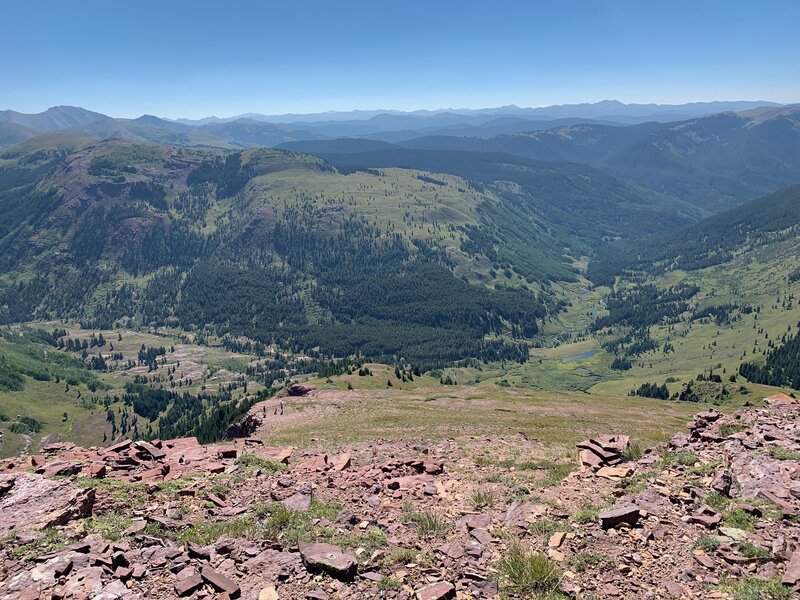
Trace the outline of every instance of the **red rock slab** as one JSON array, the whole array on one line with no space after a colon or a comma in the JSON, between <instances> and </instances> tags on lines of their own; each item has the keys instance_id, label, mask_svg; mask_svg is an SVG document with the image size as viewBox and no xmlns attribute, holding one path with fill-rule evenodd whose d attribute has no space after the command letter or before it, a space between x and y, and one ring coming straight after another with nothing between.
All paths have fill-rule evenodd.
<instances>
[{"instance_id":1,"label":"red rock slab","mask_svg":"<svg viewBox=\"0 0 800 600\"><path fill-rule=\"evenodd\" d=\"M174 586L175 591L178 596L185 596L191 594L201 586L203 582L203 580L197 570L191 567L186 567L177 574Z\"/></svg>"},{"instance_id":2,"label":"red rock slab","mask_svg":"<svg viewBox=\"0 0 800 600\"><path fill-rule=\"evenodd\" d=\"M695 513L690 516L690 522L702 525L705 527L710 529L715 527L722 521L722 516L718 514Z\"/></svg>"},{"instance_id":3,"label":"red rock slab","mask_svg":"<svg viewBox=\"0 0 800 600\"><path fill-rule=\"evenodd\" d=\"M641 513L638 507L634 505L625 505L613 508L609 510L600 512L598 515L602 526L605 529L615 528L622 524L635 525L641 517Z\"/></svg>"},{"instance_id":4,"label":"red rock slab","mask_svg":"<svg viewBox=\"0 0 800 600\"><path fill-rule=\"evenodd\" d=\"M106 453L117 453L125 451L132 446L132 440L124 440L106 448Z\"/></svg>"},{"instance_id":5,"label":"red rock slab","mask_svg":"<svg viewBox=\"0 0 800 600\"><path fill-rule=\"evenodd\" d=\"M31 473L19 473L0 476L0 487L7 488L6 492L0 496L0 538L13 530L20 531L66 524L69 520L89 516L95 497L94 489L81 489L68 480L55 480Z\"/></svg>"},{"instance_id":6,"label":"red rock slab","mask_svg":"<svg viewBox=\"0 0 800 600\"><path fill-rule=\"evenodd\" d=\"M98 462L95 462L84 465L82 472L85 476L97 479L101 479L105 477L107 473L107 468L105 464Z\"/></svg>"},{"instance_id":7,"label":"red rock slab","mask_svg":"<svg viewBox=\"0 0 800 600\"><path fill-rule=\"evenodd\" d=\"M443 464L430 461L423 461L423 466L424 472L430 475L437 475L443 473L445 469Z\"/></svg>"},{"instance_id":8,"label":"red rock slab","mask_svg":"<svg viewBox=\"0 0 800 600\"><path fill-rule=\"evenodd\" d=\"M152 444L144 441L138 441L134 443L134 447L141 453L148 455L154 459L159 460L165 458L166 453Z\"/></svg>"},{"instance_id":9,"label":"red rock slab","mask_svg":"<svg viewBox=\"0 0 800 600\"><path fill-rule=\"evenodd\" d=\"M713 422L717 420L722 417L722 413L714 408L710 408L709 410L698 413L694 416L696 420L701 420L709 422Z\"/></svg>"},{"instance_id":10,"label":"red rock slab","mask_svg":"<svg viewBox=\"0 0 800 600\"><path fill-rule=\"evenodd\" d=\"M465 549L463 545L459 543L455 542L450 542L441 545L435 549L445 555L454 560L457 560L463 557L465 553Z\"/></svg>"},{"instance_id":11,"label":"red rock slab","mask_svg":"<svg viewBox=\"0 0 800 600\"><path fill-rule=\"evenodd\" d=\"M604 450L618 453L623 451L628 447L630 438L626 435L601 435L591 440L600 445Z\"/></svg>"},{"instance_id":12,"label":"red rock slab","mask_svg":"<svg viewBox=\"0 0 800 600\"><path fill-rule=\"evenodd\" d=\"M47 477L65 476L74 475L80 472L82 468L81 464L64 461L55 461L44 466L44 467L37 469L37 473L40 473Z\"/></svg>"},{"instance_id":13,"label":"red rock slab","mask_svg":"<svg viewBox=\"0 0 800 600\"><path fill-rule=\"evenodd\" d=\"M134 521L128 528L124 530L123 535L134 535L137 533L139 533L145 529L147 524L147 519L139 519Z\"/></svg>"},{"instance_id":14,"label":"red rock slab","mask_svg":"<svg viewBox=\"0 0 800 600\"><path fill-rule=\"evenodd\" d=\"M456 598L456 591L454 585L448 582L436 582L424 586L416 590L415 593L417 600L450 600Z\"/></svg>"},{"instance_id":15,"label":"red rock slab","mask_svg":"<svg viewBox=\"0 0 800 600\"><path fill-rule=\"evenodd\" d=\"M207 493L207 499L218 507L222 508L227 507L227 503L224 500L212 493Z\"/></svg>"},{"instance_id":16,"label":"red rock slab","mask_svg":"<svg viewBox=\"0 0 800 600\"><path fill-rule=\"evenodd\" d=\"M68 598L93 598L102 588L102 577L104 573L103 569L99 567L85 567L74 572L69 576L63 590L63 597Z\"/></svg>"},{"instance_id":17,"label":"red rock slab","mask_svg":"<svg viewBox=\"0 0 800 600\"><path fill-rule=\"evenodd\" d=\"M145 482L158 481L163 479L170 471L170 464L165 464L155 468L146 470L138 473L136 478Z\"/></svg>"},{"instance_id":18,"label":"red rock slab","mask_svg":"<svg viewBox=\"0 0 800 600\"><path fill-rule=\"evenodd\" d=\"M782 583L785 585L794 586L800 583L800 550L793 552L793 553L786 567L786 569L782 578Z\"/></svg>"},{"instance_id":19,"label":"red rock slab","mask_svg":"<svg viewBox=\"0 0 800 600\"><path fill-rule=\"evenodd\" d=\"M254 454L266 460L270 460L287 464L293 453L294 449L293 447L279 447L263 446L255 449Z\"/></svg>"},{"instance_id":20,"label":"red rock slab","mask_svg":"<svg viewBox=\"0 0 800 600\"><path fill-rule=\"evenodd\" d=\"M310 543L300 542L298 546L302 560L307 569L314 572L324 571L337 578L346 580L351 579L355 574L357 561L354 555L342 551L340 547L331 544L319 543Z\"/></svg>"},{"instance_id":21,"label":"red rock slab","mask_svg":"<svg viewBox=\"0 0 800 600\"><path fill-rule=\"evenodd\" d=\"M352 458L350 453L343 453L337 457L333 464L333 470L338 471L342 471L348 468L351 464Z\"/></svg>"},{"instance_id":22,"label":"red rock slab","mask_svg":"<svg viewBox=\"0 0 800 600\"><path fill-rule=\"evenodd\" d=\"M461 529L465 529L468 531L475 529L488 529L491 525L492 520L491 515L485 514L470 514L462 517L457 520L457 528Z\"/></svg>"},{"instance_id":23,"label":"red rock slab","mask_svg":"<svg viewBox=\"0 0 800 600\"><path fill-rule=\"evenodd\" d=\"M579 458L582 465L593 469L597 469L604 465L603 459L590 450L586 449L580 449L579 452Z\"/></svg>"},{"instance_id":24,"label":"red rock slab","mask_svg":"<svg viewBox=\"0 0 800 600\"><path fill-rule=\"evenodd\" d=\"M205 460L208 456L206 448L199 444L196 438L192 437L188 438L180 438L164 442L162 446L166 448L165 452L170 461L176 460L181 463L189 463L191 462Z\"/></svg>"},{"instance_id":25,"label":"red rock slab","mask_svg":"<svg viewBox=\"0 0 800 600\"><path fill-rule=\"evenodd\" d=\"M577 448L581 450L587 450L592 452L604 461L611 460L619 456L619 452L615 451L607 451L598 443L593 440L586 440L577 444Z\"/></svg>"},{"instance_id":26,"label":"red rock slab","mask_svg":"<svg viewBox=\"0 0 800 600\"><path fill-rule=\"evenodd\" d=\"M791 397L786 394L782 393L777 394L773 395L766 398L764 400L765 405L771 407L775 406L795 404L797 403L797 399Z\"/></svg>"},{"instance_id":27,"label":"red rock slab","mask_svg":"<svg viewBox=\"0 0 800 600\"><path fill-rule=\"evenodd\" d=\"M240 588L238 584L226 576L209 567L204 567L201 571L201 576L203 580L207 582L218 592L227 594L232 598L238 597L240 593Z\"/></svg>"}]
</instances>

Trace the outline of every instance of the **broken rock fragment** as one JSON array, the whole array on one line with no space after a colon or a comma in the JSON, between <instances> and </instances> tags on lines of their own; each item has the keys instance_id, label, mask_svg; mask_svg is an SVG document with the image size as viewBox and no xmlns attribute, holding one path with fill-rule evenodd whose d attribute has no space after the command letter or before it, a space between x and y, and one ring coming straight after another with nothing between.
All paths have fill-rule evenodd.
<instances>
[{"instance_id":1,"label":"broken rock fragment","mask_svg":"<svg viewBox=\"0 0 800 600\"><path fill-rule=\"evenodd\" d=\"M307 569L313 572L326 572L337 578L347 580L352 579L355 574L357 561L355 556L345 552L339 547L331 544L321 543L310 543L300 542L299 547L302 560Z\"/></svg>"},{"instance_id":2,"label":"broken rock fragment","mask_svg":"<svg viewBox=\"0 0 800 600\"><path fill-rule=\"evenodd\" d=\"M601 525L604 529L616 528L624 524L631 526L636 525L641 517L640 509L634 505L625 505L613 508L609 510L600 512L599 517Z\"/></svg>"},{"instance_id":3,"label":"broken rock fragment","mask_svg":"<svg viewBox=\"0 0 800 600\"><path fill-rule=\"evenodd\" d=\"M417 600L450 600L456 597L456 591L454 585L448 582L436 582L424 586L416 590L415 592Z\"/></svg>"},{"instance_id":4,"label":"broken rock fragment","mask_svg":"<svg viewBox=\"0 0 800 600\"><path fill-rule=\"evenodd\" d=\"M191 594L201 586L203 581L197 570L191 567L186 567L177 574L174 586L176 594L179 596L185 596Z\"/></svg>"},{"instance_id":5,"label":"broken rock fragment","mask_svg":"<svg viewBox=\"0 0 800 600\"><path fill-rule=\"evenodd\" d=\"M238 597L240 593L239 585L226 576L209 567L204 567L201 571L201 578L208 583L218 592L225 593L232 598Z\"/></svg>"}]
</instances>

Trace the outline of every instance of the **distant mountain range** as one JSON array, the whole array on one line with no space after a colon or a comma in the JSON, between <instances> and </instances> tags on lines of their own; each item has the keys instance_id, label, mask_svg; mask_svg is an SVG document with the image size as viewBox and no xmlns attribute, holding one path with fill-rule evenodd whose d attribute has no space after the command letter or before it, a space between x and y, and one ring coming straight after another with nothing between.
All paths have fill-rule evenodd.
<instances>
[{"instance_id":1,"label":"distant mountain range","mask_svg":"<svg viewBox=\"0 0 800 600\"><path fill-rule=\"evenodd\" d=\"M434 152L457 151L479 153L499 153L540 161L569 162L591 165L611 175L628 179L658 192L670 195L712 212L770 193L784 186L800 182L800 105L759 108L736 113L726 112L670 123L646 123L624 126L585 122L542 130L485 137L473 136L427 135L390 144L376 140L354 139L302 141L285 143L279 147L316 155L340 164L374 167L403 166L408 159L399 149Z\"/></svg>"},{"instance_id":2,"label":"distant mountain range","mask_svg":"<svg viewBox=\"0 0 800 600\"><path fill-rule=\"evenodd\" d=\"M719 102L676 105L640 105L610 101L591 104L567 105L530 109L511 106L490 109L399 112L357 111L345 113L265 116L255 114L228 119L211 118L198 121L174 121L147 114L135 119L114 118L77 107L60 106L32 115L11 111L0 111L0 146L11 146L47 133L98 140L121 139L137 142L235 150L262 147L275 147L318 155L338 165L372 167L408 166L404 161L429 169L408 151L495 153L539 161L580 163L689 203L704 211L716 212L800 181L800 105L780 105L764 102ZM472 178L469 172L453 167L460 176ZM345 158L341 156L367 152L371 155ZM450 158L438 157L447 165Z\"/></svg>"},{"instance_id":3,"label":"distant mountain range","mask_svg":"<svg viewBox=\"0 0 800 600\"><path fill-rule=\"evenodd\" d=\"M156 143L233 148L272 146L287 142L346 137L363 137L391 142L407 141L422 136L472 136L483 137L551 129L555 127L583 124L627 125L648 122L664 122L690 119L724 111L740 111L780 105L761 101L713 102L677 105L625 104L614 100L589 104L560 105L538 108L522 108L514 106L480 109L460 109L424 110L408 112L386 110L274 115L252 113L226 118L209 117L197 120L183 119L170 120L148 115L133 119L114 118L78 107L57 106L37 114L27 114L9 110L0 111L0 146L12 145L46 132L60 131L99 139L117 138Z\"/></svg>"},{"instance_id":4,"label":"distant mountain range","mask_svg":"<svg viewBox=\"0 0 800 600\"><path fill-rule=\"evenodd\" d=\"M332 111L322 113L266 115L251 113L225 118L211 117L195 120L177 118L178 122L193 125L230 121L245 118L275 123L343 121L363 121L386 115L395 117L461 119L493 119L499 116L514 116L542 120L576 117L595 119L617 119L624 123L631 119L660 120L673 120L727 111L740 111L765 106L777 106L776 103L764 101L729 101L699 102L675 105L661 104L627 104L613 100L591 103L553 105L544 107L526 108L513 105L491 108L473 109L469 108L407 111L389 110L358 110L342 112Z\"/></svg>"}]
</instances>

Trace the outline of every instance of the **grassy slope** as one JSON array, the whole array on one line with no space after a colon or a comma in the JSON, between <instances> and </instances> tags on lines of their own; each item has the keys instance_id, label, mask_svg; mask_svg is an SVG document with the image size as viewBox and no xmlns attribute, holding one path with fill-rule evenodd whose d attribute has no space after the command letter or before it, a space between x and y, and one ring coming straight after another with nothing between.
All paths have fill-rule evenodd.
<instances>
[{"instance_id":1,"label":"grassy slope","mask_svg":"<svg viewBox=\"0 0 800 600\"><path fill-rule=\"evenodd\" d=\"M371 377L345 376L332 378L330 383L320 380L310 381L322 389L338 391L322 400L309 399L299 404L302 415L271 427L268 435L271 442L304 445L314 438L332 446L339 443L365 441L373 439L437 439L470 435L487 436L522 433L541 441L569 447L587 436L605 432L629 433L646 444L661 441L683 426L697 406L607 395L591 395L569 392L545 393L527 389L513 389L490 385L466 386L441 386L436 379L428 377L416 378L414 382L399 383L390 369L381 365L368 365L375 375ZM654 417L642 424L643 412ZM386 379L393 380L393 388L387 388ZM353 392L346 389L347 381L354 387Z\"/></svg>"},{"instance_id":2,"label":"grassy slope","mask_svg":"<svg viewBox=\"0 0 800 600\"><path fill-rule=\"evenodd\" d=\"M492 264L483 257L472 257L461 251L461 243L465 236L460 228L466 225L476 225L479 221L478 206L484 202L496 203L498 199L489 191L478 191L462 178L453 175L398 168L381 169L379 175L362 171L345 174L296 168L256 177L252 183L252 195L246 209L256 214L268 206L279 217L287 207L310 203L318 215L329 214L318 219L318 226L323 229L328 221L332 227L338 218L336 210L340 207L344 216L364 216L369 223L379 226L384 235L399 233L409 240L420 239L443 249L456 266L454 272L457 277L464 275L471 281L491 285L495 283L515 283L526 286L525 280L515 273L510 281L500 272L495 278L490 275ZM438 185L419 179L428 176L445 184Z\"/></svg>"}]
</instances>

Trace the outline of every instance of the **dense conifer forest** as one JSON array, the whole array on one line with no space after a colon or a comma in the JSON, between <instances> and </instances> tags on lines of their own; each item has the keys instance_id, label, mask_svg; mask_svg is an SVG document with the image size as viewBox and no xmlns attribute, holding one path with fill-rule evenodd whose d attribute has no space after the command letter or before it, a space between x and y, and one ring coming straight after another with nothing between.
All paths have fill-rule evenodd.
<instances>
[{"instance_id":1,"label":"dense conifer forest","mask_svg":"<svg viewBox=\"0 0 800 600\"><path fill-rule=\"evenodd\" d=\"M756 364L749 362L745 362L740 365L739 373L751 382L775 386L785 386L800 390L800 335L794 335L781 345L769 351L764 364Z\"/></svg>"}]
</instances>

